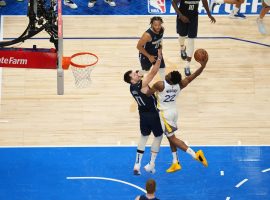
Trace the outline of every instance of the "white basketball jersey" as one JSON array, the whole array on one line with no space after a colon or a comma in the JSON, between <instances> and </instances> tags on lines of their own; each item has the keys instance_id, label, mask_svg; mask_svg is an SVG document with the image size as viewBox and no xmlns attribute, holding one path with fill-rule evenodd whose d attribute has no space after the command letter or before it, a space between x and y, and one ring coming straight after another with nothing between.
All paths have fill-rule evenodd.
<instances>
[{"instance_id":1,"label":"white basketball jersey","mask_svg":"<svg viewBox=\"0 0 270 200\"><path fill-rule=\"evenodd\" d=\"M164 80L164 89L162 92L158 92L157 95L158 109L162 110L171 109L176 109L176 99L179 94L180 90L180 85L178 84L172 85L168 84L166 80Z\"/></svg>"}]
</instances>

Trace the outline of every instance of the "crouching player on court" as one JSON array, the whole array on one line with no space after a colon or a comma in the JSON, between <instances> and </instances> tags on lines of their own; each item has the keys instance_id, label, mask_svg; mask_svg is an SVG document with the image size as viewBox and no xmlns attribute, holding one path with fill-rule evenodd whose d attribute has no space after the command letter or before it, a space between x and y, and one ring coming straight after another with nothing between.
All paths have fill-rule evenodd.
<instances>
[{"instance_id":1,"label":"crouching player on court","mask_svg":"<svg viewBox=\"0 0 270 200\"><path fill-rule=\"evenodd\" d=\"M176 103L176 99L179 95L181 90L188 86L190 82L192 82L195 78L201 74L205 67L208 61L208 56L205 60L200 62L201 67L194 72L194 73L187 77L182 80L181 74L177 71L173 71L167 74L164 81L159 81L154 84L152 90L156 92L156 95L158 104L158 108L160 111L160 118L161 122L164 132L168 139L170 143L171 148L173 157L173 162L171 166L166 172L172 172L182 169L178 159L177 152L177 148L181 149L190 155L196 160L200 161L203 165L207 167L208 165L207 161L202 150L197 151L196 153L181 140L175 136L175 132L177 129L177 123L178 115Z\"/></svg>"}]
</instances>

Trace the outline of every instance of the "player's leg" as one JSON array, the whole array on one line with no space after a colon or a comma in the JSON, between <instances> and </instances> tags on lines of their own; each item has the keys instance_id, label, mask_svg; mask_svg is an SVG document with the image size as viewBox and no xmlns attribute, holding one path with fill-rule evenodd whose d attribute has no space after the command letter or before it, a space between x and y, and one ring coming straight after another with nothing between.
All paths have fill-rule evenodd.
<instances>
[{"instance_id":1,"label":"player's leg","mask_svg":"<svg viewBox=\"0 0 270 200\"><path fill-rule=\"evenodd\" d=\"M149 135L147 136L141 135L139 141L137 148L136 154L136 158L134 166L134 175L139 175L141 174L140 169L141 165L141 161L145 150L145 146L148 139Z\"/></svg>"},{"instance_id":2,"label":"player's leg","mask_svg":"<svg viewBox=\"0 0 270 200\"><path fill-rule=\"evenodd\" d=\"M262 3L262 9L259 16L260 19L263 19L268 12L269 12L270 8L270 0L264 0Z\"/></svg>"},{"instance_id":3,"label":"player's leg","mask_svg":"<svg viewBox=\"0 0 270 200\"><path fill-rule=\"evenodd\" d=\"M149 117L149 123L151 127L151 129L155 137L154 138L151 147L151 157L150 161L144 168L147 172L154 173L155 173L155 161L158 153L160 149L161 142L163 137L163 130L161 125L159 116L158 112L154 112L156 113L152 113Z\"/></svg>"},{"instance_id":4,"label":"player's leg","mask_svg":"<svg viewBox=\"0 0 270 200\"><path fill-rule=\"evenodd\" d=\"M213 13L214 8L217 6L225 3L230 4L237 4L238 2L238 0L211 0L210 9Z\"/></svg>"},{"instance_id":5,"label":"player's leg","mask_svg":"<svg viewBox=\"0 0 270 200\"><path fill-rule=\"evenodd\" d=\"M174 144L170 142L170 139L169 141L171 150L173 159L172 162L171 166L165 171L168 173L170 173L175 172L179 170L181 170L181 166L178 158L177 148Z\"/></svg>"},{"instance_id":6,"label":"player's leg","mask_svg":"<svg viewBox=\"0 0 270 200\"><path fill-rule=\"evenodd\" d=\"M177 15L176 22L176 30L179 36L178 40L180 47L180 55L183 60L186 60L187 56L186 51L185 41L188 31L188 27L187 29L188 24L181 21L178 17Z\"/></svg>"},{"instance_id":7,"label":"player's leg","mask_svg":"<svg viewBox=\"0 0 270 200\"><path fill-rule=\"evenodd\" d=\"M242 3L243 5L244 1L245 0L239 0L235 3L234 7L229 16L232 18L239 19L245 19L246 17L244 14L240 13L240 8Z\"/></svg>"},{"instance_id":8,"label":"player's leg","mask_svg":"<svg viewBox=\"0 0 270 200\"><path fill-rule=\"evenodd\" d=\"M229 17L234 18L240 19L244 19L247 17L244 14L240 13L240 7L242 3L243 5L244 1L245 0L212 0L210 5L210 9L213 13L214 8L218 5L220 5L224 3L230 4L234 4L235 6L231 13L230 13Z\"/></svg>"},{"instance_id":9,"label":"player's leg","mask_svg":"<svg viewBox=\"0 0 270 200\"><path fill-rule=\"evenodd\" d=\"M264 0L262 3L262 11L261 9L260 14L256 21L258 26L258 29L261 34L267 34L267 32L264 25L263 20L263 19L268 12L269 12L270 8L270 0Z\"/></svg>"},{"instance_id":10,"label":"player's leg","mask_svg":"<svg viewBox=\"0 0 270 200\"><path fill-rule=\"evenodd\" d=\"M172 143L178 148L182 150L190 155L195 159L199 161L205 166L207 167L208 165L207 161L202 150L200 150L195 153L193 149L186 145L183 141L179 139L173 134L172 136L168 137L168 140Z\"/></svg>"},{"instance_id":11,"label":"player's leg","mask_svg":"<svg viewBox=\"0 0 270 200\"><path fill-rule=\"evenodd\" d=\"M187 58L185 68L185 75L187 76L191 75L190 67L190 63L193 55L194 49L194 41L197 36L198 28L198 17L196 17L191 20L190 21L188 28L188 40L186 52L187 52Z\"/></svg>"},{"instance_id":12,"label":"player's leg","mask_svg":"<svg viewBox=\"0 0 270 200\"><path fill-rule=\"evenodd\" d=\"M177 127L178 113L176 109L168 109L164 111L160 111L160 119L163 131L167 137L169 137L175 133L173 132L177 130ZM171 166L165 171L169 173L177 171L181 169L181 166L178 159L177 151L177 147L172 143L169 141L173 159Z\"/></svg>"},{"instance_id":13,"label":"player's leg","mask_svg":"<svg viewBox=\"0 0 270 200\"><path fill-rule=\"evenodd\" d=\"M146 116L144 114L140 114L140 125L141 135L138 143L136 155L136 158L134 166L134 171L133 169L134 175L139 175L141 174L140 169L141 165L141 161L145 150L146 143L151 132L151 130L149 126L148 127L148 122Z\"/></svg>"}]
</instances>

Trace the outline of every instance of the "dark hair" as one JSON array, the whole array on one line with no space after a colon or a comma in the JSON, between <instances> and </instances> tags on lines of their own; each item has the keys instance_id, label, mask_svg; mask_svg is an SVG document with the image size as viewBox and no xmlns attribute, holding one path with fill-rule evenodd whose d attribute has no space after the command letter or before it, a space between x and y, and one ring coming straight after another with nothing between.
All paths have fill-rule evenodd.
<instances>
[{"instance_id":1,"label":"dark hair","mask_svg":"<svg viewBox=\"0 0 270 200\"><path fill-rule=\"evenodd\" d=\"M179 71L173 71L169 74L171 74L170 81L174 84L178 84L182 79L182 77Z\"/></svg>"},{"instance_id":2,"label":"dark hair","mask_svg":"<svg viewBox=\"0 0 270 200\"><path fill-rule=\"evenodd\" d=\"M124 75L124 81L130 84L131 84L131 79L130 75L132 72L132 70L127 71Z\"/></svg>"},{"instance_id":3,"label":"dark hair","mask_svg":"<svg viewBox=\"0 0 270 200\"><path fill-rule=\"evenodd\" d=\"M154 194L154 193L156 190L156 184L155 180L151 179L149 179L146 183L146 190L148 194Z\"/></svg>"},{"instance_id":4,"label":"dark hair","mask_svg":"<svg viewBox=\"0 0 270 200\"><path fill-rule=\"evenodd\" d=\"M158 16L155 16L151 18L150 21L151 26L152 25L154 21L161 21L159 22L163 23L163 19L162 18Z\"/></svg>"}]
</instances>

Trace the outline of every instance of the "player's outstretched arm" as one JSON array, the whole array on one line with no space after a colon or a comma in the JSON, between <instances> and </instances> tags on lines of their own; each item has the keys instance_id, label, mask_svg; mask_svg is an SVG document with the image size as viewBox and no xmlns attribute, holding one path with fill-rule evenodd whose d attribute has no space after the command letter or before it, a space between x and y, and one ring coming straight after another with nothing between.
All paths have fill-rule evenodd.
<instances>
[{"instance_id":1,"label":"player's outstretched arm","mask_svg":"<svg viewBox=\"0 0 270 200\"><path fill-rule=\"evenodd\" d=\"M198 69L193 73L189 76L182 80L181 79L180 86L182 90L184 88L197 77L201 74L204 69L205 68L208 61L208 56L204 61L200 61L201 67Z\"/></svg>"},{"instance_id":2,"label":"player's outstretched arm","mask_svg":"<svg viewBox=\"0 0 270 200\"><path fill-rule=\"evenodd\" d=\"M157 73L160 67L161 62L162 58L162 50L160 49L158 49L158 57L155 64L152 66L148 74L145 74L147 75L143 78L142 83L142 88L146 87L153 79Z\"/></svg>"}]
</instances>

